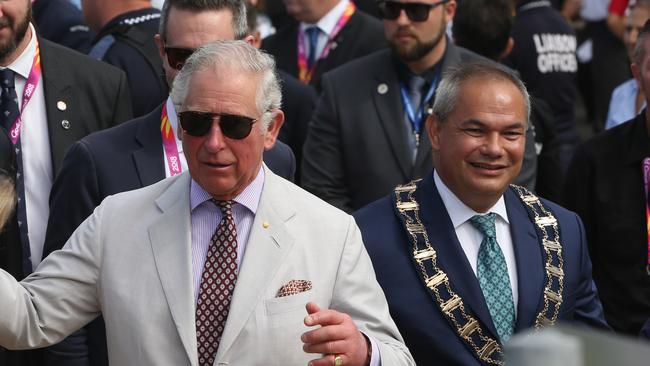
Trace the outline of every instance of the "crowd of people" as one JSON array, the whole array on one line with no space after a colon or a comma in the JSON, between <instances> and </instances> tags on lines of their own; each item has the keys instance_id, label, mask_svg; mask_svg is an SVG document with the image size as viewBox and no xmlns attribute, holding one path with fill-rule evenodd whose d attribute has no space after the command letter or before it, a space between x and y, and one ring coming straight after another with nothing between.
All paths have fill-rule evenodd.
<instances>
[{"instance_id":1,"label":"crowd of people","mask_svg":"<svg viewBox=\"0 0 650 366\"><path fill-rule=\"evenodd\" d=\"M0 366L208 365L504 365L504 346L515 334L568 322L627 337L650 338L650 115L646 108L650 87L650 0L9 0L0 3Z\"/></svg>"}]
</instances>

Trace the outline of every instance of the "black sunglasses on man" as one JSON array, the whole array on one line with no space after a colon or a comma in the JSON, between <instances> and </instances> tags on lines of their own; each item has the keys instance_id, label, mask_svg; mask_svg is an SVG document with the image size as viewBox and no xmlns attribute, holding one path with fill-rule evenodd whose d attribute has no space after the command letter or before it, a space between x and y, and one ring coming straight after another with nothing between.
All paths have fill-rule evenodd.
<instances>
[{"instance_id":1,"label":"black sunglasses on man","mask_svg":"<svg viewBox=\"0 0 650 366\"><path fill-rule=\"evenodd\" d=\"M427 20L432 9L433 9L450 1L448 0L443 0L432 4L420 3L406 3L395 1L382 1L378 4L379 6L380 15L385 19L390 20L396 20L400 16L402 9L406 12L407 17L412 21L417 22L423 22Z\"/></svg>"}]
</instances>

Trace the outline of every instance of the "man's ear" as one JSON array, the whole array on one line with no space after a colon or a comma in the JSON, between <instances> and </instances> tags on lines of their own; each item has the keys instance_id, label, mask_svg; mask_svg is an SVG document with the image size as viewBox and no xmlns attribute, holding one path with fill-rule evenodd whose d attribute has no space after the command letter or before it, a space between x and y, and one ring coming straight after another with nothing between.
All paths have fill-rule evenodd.
<instances>
[{"instance_id":1,"label":"man's ear","mask_svg":"<svg viewBox=\"0 0 650 366\"><path fill-rule=\"evenodd\" d=\"M279 109L275 109L270 112L273 113L273 117L268 126L264 139L264 146L265 150L269 150L273 147L275 143L280 130L284 122L284 115L283 111Z\"/></svg>"},{"instance_id":2,"label":"man's ear","mask_svg":"<svg viewBox=\"0 0 650 366\"><path fill-rule=\"evenodd\" d=\"M164 45L162 40L160 34L156 34L154 37L154 41L157 47L159 54L160 57L164 64L165 61L166 55L164 48Z\"/></svg>"},{"instance_id":3,"label":"man's ear","mask_svg":"<svg viewBox=\"0 0 650 366\"><path fill-rule=\"evenodd\" d=\"M453 20L457 6L457 4L455 0L451 0L449 1L443 5L444 7L444 13L445 19L448 24Z\"/></svg>"},{"instance_id":4,"label":"man's ear","mask_svg":"<svg viewBox=\"0 0 650 366\"><path fill-rule=\"evenodd\" d=\"M507 42L506 47L500 55L499 57L499 61L504 59L512 52L514 45L514 39L511 37L509 37Z\"/></svg>"},{"instance_id":5,"label":"man's ear","mask_svg":"<svg viewBox=\"0 0 650 366\"><path fill-rule=\"evenodd\" d=\"M427 118L425 125L426 130L433 150L438 150L440 146L440 139L439 135L440 127L440 122L438 118L435 113L431 113Z\"/></svg>"},{"instance_id":6,"label":"man's ear","mask_svg":"<svg viewBox=\"0 0 650 366\"><path fill-rule=\"evenodd\" d=\"M636 81L638 87L641 88L642 83L641 82L641 73L638 65L634 62L630 64L630 69L633 76Z\"/></svg>"},{"instance_id":7,"label":"man's ear","mask_svg":"<svg viewBox=\"0 0 650 366\"><path fill-rule=\"evenodd\" d=\"M254 38L253 39L251 43L252 46L258 49L260 49L262 44L262 41L261 32L257 30L253 32L250 37Z\"/></svg>"},{"instance_id":8,"label":"man's ear","mask_svg":"<svg viewBox=\"0 0 650 366\"><path fill-rule=\"evenodd\" d=\"M253 35L248 35L242 40L245 42L253 46L255 46L254 41L255 41L255 37L254 39Z\"/></svg>"}]
</instances>

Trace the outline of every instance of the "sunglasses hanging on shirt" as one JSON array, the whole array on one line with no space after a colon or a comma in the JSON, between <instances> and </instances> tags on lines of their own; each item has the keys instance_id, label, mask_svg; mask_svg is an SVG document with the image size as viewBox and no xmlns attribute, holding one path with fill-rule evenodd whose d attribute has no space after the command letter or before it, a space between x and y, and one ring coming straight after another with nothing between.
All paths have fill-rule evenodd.
<instances>
[{"instance_id":1,"label":"sunglasses hanging on shirt","mask_svg":"<svg viewBox=\"0 0 650 366\"><path fill-rule=\"evenodd\" d=\"M431 10L450 1L448 0L444 0L433 4L419 3L404 3L396 1L383 1L378 4L380 13L383 18L389 20L395 20L399 18L402 10L404 10L407 16L411 21L418 22L423 22L428 20Z\"/></svg>"}]
</instances>

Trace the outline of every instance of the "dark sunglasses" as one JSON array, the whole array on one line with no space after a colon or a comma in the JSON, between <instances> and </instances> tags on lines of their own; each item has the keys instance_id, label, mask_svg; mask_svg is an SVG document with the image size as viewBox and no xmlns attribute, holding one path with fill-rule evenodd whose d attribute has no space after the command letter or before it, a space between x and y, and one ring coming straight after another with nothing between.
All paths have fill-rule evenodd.
<instances>
[{"instance_id":1,"label":"dark sunglasses","mask_svg":"<svg viewBox=\"0 0 650 366\"><path fill-rule=\"evenodd\" d=\"M199 137L207 135L211 128L213 120L218 117L219 121L219 127L223 135L231 139L239 140L247 137L250 133L252 129L252 125L259 120L248 117L235 115L192 111L185 111L178 114L180 124L184 131L189 135Z\"/></svg>"},{"instance_id":2,"label":"dark sunglasses","mask_svg":"<svg viewBox=\"0 0 650 366\"><path fill-rule=\"evenodd\" d=\"M434 4L414 3L405 3L394 1L383 1L378 4L381 16L385 19L390 20L396 20L400 15L403 9L406 13L407 17L412 21L417 22L423 22L427 20L432 9L440 5L447 3L450 0L443 0Z\"/></svg>"},{"instance_id":3,"label":"dark sunglasses","mask_svg":"<svg viewBox=\"0 0 650 366\"><path fill-rule=\"evenodd\" d=\"M164 47L164 48L169 66L177 70L181 70L184 64L188 58L192 55L195 50L194 49L184 48L168 47Z\"/></svg>"}]
</instances>

